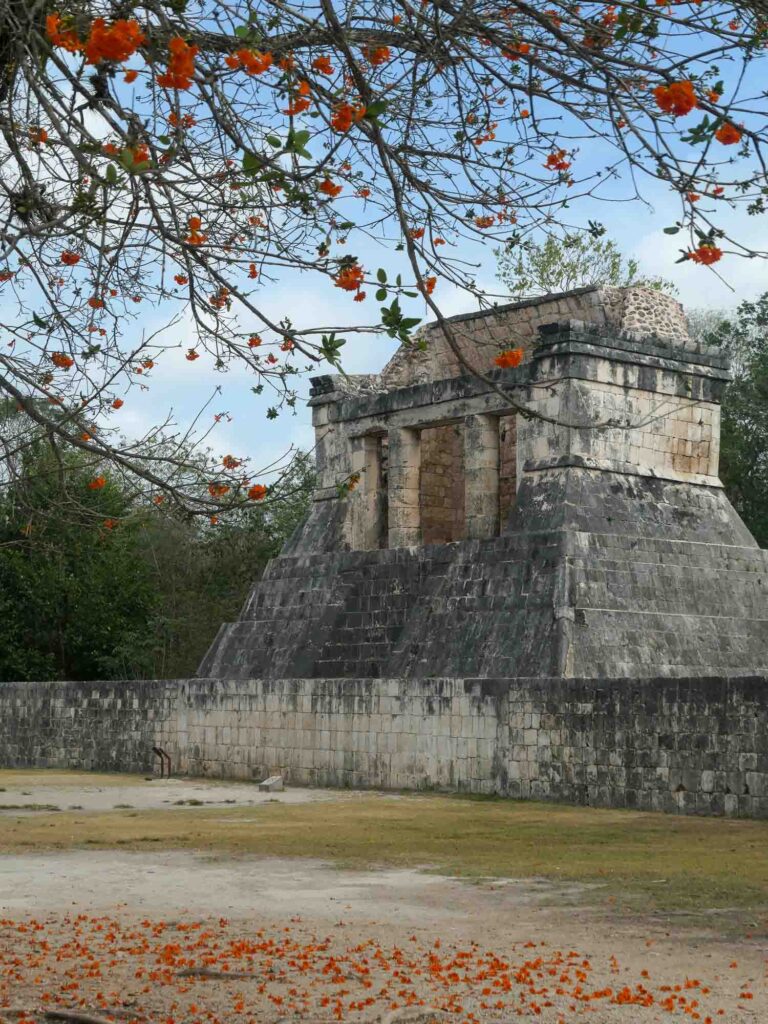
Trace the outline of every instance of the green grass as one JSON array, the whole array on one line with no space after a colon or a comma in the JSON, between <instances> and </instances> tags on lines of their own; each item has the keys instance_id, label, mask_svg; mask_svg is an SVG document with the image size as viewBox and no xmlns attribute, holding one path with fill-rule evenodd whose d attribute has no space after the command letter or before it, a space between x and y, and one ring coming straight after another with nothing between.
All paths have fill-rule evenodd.
<instances>
[{"instance_id":1,"label":"green grass","mask_svg":"<svg viewBox=\"0 0 768 1024\"><path fill-rule=\"evenodd\" d=\"M758 909L768 905L768 822L690 818L502 800L473 800L437 795L375 796L292 805L275 801L249 807L110 812L62 812L21 817L5 816L0 831L0 853L80 848L190 849L213 855L246 855L316 858L347 867L382 865L422 868L476 879L494 877L536 877L596 885L589 898L609 897L639 908L695 910L715 908ZM82 781L96 784L99 777L88 774Z\"/></svg>"}]
</instances>

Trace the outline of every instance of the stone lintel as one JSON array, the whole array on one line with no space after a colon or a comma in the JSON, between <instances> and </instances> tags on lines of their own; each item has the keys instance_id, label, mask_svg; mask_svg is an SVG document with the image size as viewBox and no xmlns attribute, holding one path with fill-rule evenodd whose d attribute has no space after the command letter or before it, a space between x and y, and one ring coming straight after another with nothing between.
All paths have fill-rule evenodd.
<instances>
[{"instance_id":1,"label":"stone lintel","mask_svg":"<svg viewBox=\"0 0 768 1024\"><path fill-rule=\"evenodd\" d=\"M689 348L654 335L639 335L633 332L619 332L609 331L596 324L573 319L566 319L540 326L538 330L538 339L534 351L554 345L570 342L587 342L607 349L620 350L635 354L655 355L678 362L706 365L727 371L730 360L726 354L714 347Z\"/></svg>"},{"instance_id":2,"label":"stone lintel","mask_svg":"<svg viewBox=\"0 0 768 1024\"><path fill-rule=\"evenodd\" d=\"M474 404L480 397L490 397L497 415L515 412L512 402L525 388L551 381L572 379L595 380L600 362L643 368L634 387L649 391L669 391L658 377L674 373L680 379L675 393L691 396L692 400L718 402L722 387L730 378L725 357L719 354L697 353L662 343L637 341L586 331L576 334L560 331L556 334L545 335L528 360L517 368L491 371L488 376L501 387L510 391L509 403L482 381L470 376L452 378L376 393L335 392L311 402L333 399L334 403L328 414L332 422L378 421L378 429L386 429L390 418L397 415L415 425L457 421L475 412ZM366 432L372 428L367 426L359 432ZM455 413L449 406L458 405Z\"/></svg>"}]
</instances>

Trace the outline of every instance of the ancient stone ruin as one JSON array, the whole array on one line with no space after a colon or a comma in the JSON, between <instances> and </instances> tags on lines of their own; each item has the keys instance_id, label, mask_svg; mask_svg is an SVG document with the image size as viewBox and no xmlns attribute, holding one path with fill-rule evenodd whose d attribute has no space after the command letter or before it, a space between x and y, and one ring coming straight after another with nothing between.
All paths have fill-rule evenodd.
<instances>
[{"instance_id":1,"label":"ancient stone ruin","mask_svg":"<svg viewBox=\"0 0 768 1024\"><path fill-rule=\"evenodd\" d=\"M238 622L225 625L201 669L201 675L230 678L513 677L642 677L728 674L768 670L768 555L759 549L728 501L718 479L719 401L728 374L722 353L694 350L679 303L647 288L591 289L451 320L468 361L492 377L493 387L465 374L440 332L428 329L426 349L401 349L378 377L317 377L312 394L319 480L312 514L252 593ZM493 370L495 355L514 344L525 347L525 361L516 369ZM360 483L349 495L339 486L352 475Z\"/></svg>"},{"instance_id":2,"label":"ancient stone ruin","mask_svg":"<svg viewBox=\"0 0 768 1024\"><path fill-rule=\"evenodd\" d=\"M0 687L0 764L146 770L159 749L178 772L261 779L280 774L291 784L440 788L610 806L768 817L768 552L760 550L724 494L718 476L720 399L729 375L723 354L693 345L680 304L656 291L634 288L588 288L451 319L463 360L486 377L469 374L437 326L426 328L422 345L401 349L378 376L315 378L311 398L317 445L318 484L311 514L252 590L238 621L223 625L196 678L172 681L13 684ZM494 369L498 351L520 345L526 352L520 367Z\"/></svg>"}]
</instances>

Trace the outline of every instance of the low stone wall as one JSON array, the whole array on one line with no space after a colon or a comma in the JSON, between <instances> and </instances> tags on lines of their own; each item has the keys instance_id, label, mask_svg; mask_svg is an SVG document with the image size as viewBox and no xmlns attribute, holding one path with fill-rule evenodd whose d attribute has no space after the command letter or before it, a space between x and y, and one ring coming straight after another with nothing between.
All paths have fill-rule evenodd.
<instances>
[{"instance_id":1,"label":"low stone wall","mask_svg":"<svg viewBox=\"0 0 768 1024\"><path fill-rule=\"evenodd\" d=\"M614 680L502 679L316 680L195 680L91 683L71 682L0 684L0 766L75 768L115 771L151 771L153 746L162 746L171 756L175 772L200 776L257 779L280 771L290 784L405 789L440 789L583 804L689 813L768 817L768 678L737 678Z\"/></svg>"}]
</instances>

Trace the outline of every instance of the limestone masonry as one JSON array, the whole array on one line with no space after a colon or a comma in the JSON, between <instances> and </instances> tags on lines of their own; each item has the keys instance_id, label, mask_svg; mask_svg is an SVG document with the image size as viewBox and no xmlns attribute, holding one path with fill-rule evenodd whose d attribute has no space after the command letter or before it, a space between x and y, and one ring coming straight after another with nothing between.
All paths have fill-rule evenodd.
<instances>
[{"instance_id":1,"label":"limestone masonry","mask_svg":"<svg viewBox=\"0 0 768 1024\"><path fill-rule=\"evenodd\" d=\"M238 622L224 625L199 674L215 678L643 677L749 674L768 670L768 561L730 505L718 479L719 401L728 374L723 356L684 344L685 321L678 303L649 289L587 289L558 298L452 320L467 358L487 371L502 347L522 343L527 355L520 368L491 371L494 387L466 375L426 381L422 377L454 366L444 339L429 328L426 351L400 351L378 378L319 377L311 400L317 443L318 488L309 518L255 586ZM640 339L634 332L640 310L660 334ZM361 476L353 493L340 495L339 487L353 473Z\"/></svg>"},{"instance_id":2,"label":"limestone masonry","mask_svg":"<svg viewBox=\"0 0 768 1024\"><path fill-rule=\"evenodd\" d=\"M587 288L450 320L463 358L489 380L466 374L438 326L426 327L423 347L402 348L378 376L315 378L312 393L318 479L312 512L253 588L238 622L224 624L193 681L0 685L0 763L147 770L155 746L169 752L175 771L252 778L281 773L294 783L415 788L439 787L614 806L768 817L768 561L726 498L718 478L720 399L729 374L722 354L692 344L680 304L654 290ZM516 369L493 369L499 350L519 346L525 348L524 362Z\"/></svg>"}]
</instances>

